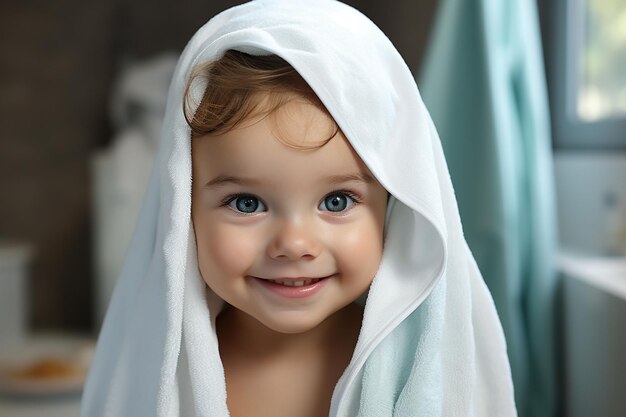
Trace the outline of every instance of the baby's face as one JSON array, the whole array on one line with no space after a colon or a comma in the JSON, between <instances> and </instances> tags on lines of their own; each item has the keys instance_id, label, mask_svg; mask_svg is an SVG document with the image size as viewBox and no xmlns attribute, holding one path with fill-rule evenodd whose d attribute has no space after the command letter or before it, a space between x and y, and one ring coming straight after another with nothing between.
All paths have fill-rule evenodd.
<instances>
[{"instance_id":1,"label":"baby's face","mask_svg":"<svg viewBox=\"0 0 626 417\"><path fill-rule=\"evenodd\" d=\"M388 193L374 178L340 132L325 145L311 150L297 150L282 143L276 137L307 146L315 146L334 132L332 122L324 112L304 101L292 101L269 118L250 123L224 134L194 138L192 146L193 176L192 216L197 243L199 268L204 280L217 295L237 309L255 318L267 327L281 333L300 333L311 329L356 299L367 290L379 266L383 248L383 227Z\"/></svg>"}]
</instances>

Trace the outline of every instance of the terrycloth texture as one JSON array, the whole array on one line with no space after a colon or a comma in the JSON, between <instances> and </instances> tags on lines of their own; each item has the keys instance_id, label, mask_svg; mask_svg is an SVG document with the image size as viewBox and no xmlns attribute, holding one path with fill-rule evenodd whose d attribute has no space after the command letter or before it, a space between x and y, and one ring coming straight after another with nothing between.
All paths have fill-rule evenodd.
<instances>
[{"instance_id":1,"label":"terrycloth texture","mask_svg":"<svg viewBox=\"0 0 626 417\"><path fill-rule=\"evenodd\" d=\"M504 337L490 296L464 239L455 199L439 139L412 76L396 49L372 22L353 9L336 1L260 0L227 10L215 17L197 32L182 54L171 85L159 152L137 230L105 321L85 391L82 412L83 417L112 416L228 416L224 372L218 351L214 320L223 302L205 286L198 272L190 214L191 168L190 132L182 113L183 89L193 66L216 58L229 48L256 54L277 54L292 64L322 100L354 148L383 186L393 195L389 208L385 248L380 268L369 291L360 335L351 361L334 389L329 415L341 417L430 416L479 416L508 417L516 415ZM204 88L198 85L193 95L200 97Z\"/></svg>"},{"instance_id":2,"label":"terrycloth texture","mask_svg":"<svg viewBox=\"0 0 626 417\"><path fill-rule=\"evenodd\" d=\"M457 190L457 198L466 238L494 299L507 339L518 410L521 417L551 417L556 415L557 396L555 324L557 226L548 108L537 13L535 2L519 0L496 2L481 0L443 0L420 80L423 97L439 130L453 183Z\"/></svg>"}]
</instances>

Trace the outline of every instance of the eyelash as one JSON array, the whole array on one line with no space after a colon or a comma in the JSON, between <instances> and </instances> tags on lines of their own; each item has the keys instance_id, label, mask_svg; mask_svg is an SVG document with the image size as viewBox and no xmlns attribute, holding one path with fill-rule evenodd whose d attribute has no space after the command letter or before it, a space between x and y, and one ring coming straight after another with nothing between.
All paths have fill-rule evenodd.
<instances>
[{"instance_id":1,"label":"eyelash","mask_svg":"<svg viewBox=\"0 0 626 417\"><path fill-rule=\"evenodd\" d=\"M337 212L325 211L334 215L339 215L351 211L354 207L362 202L362 200L358 195L353 192L348 190L340 189L328 193L320 200L320 204L325 199L330 196L336 194L342 194L346 196L351 199L353 203L352 207L344 211ZM220 206L227 207L229 206L229 204L238 198L246 196L257 198L263 205L267 207L263 200L253 194L247 193L238 193L229 195L222 200ZM231 208L235 213L246 216L255 215L257 212L248 213L239 211Z\"/></svg>"},{"instance_id":2,"label":"eyelash","mask_svg":"<svg viewBox=\"0 0 626 417\"><path fill-rule=\"evenodd\" d=\"M346 210L338 213L344 213L350 211L355 206L361 203L362 201L360 197L354 193L348 190L339 190L328 193L322 199L322 201L328 197L328 196L336 194L342 194L346 196L352 200L353 204L352 208Z\"/></svg>"}]
</instances>

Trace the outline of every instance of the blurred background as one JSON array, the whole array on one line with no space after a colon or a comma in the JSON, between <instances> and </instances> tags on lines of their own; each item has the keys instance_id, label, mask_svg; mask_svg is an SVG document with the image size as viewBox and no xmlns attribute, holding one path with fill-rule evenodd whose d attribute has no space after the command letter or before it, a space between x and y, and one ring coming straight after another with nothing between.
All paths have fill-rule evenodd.
<instances>
[{"instance_id":1,"label":"blurred background","mask_svg":"<svg viewBox=\"0 0 626 417\"><path fill-rule=\"evenodd\" d=\"M392 40L414 74L440 134L459 203L466 236L496 303L507 336L520 417L591 416L626 416L624 362L618 355L626 346L626 0L500 0L399 0L393 1L346 1L368 15ZM0 5L0 288L0 416L75 416L82 381L79 370L87 366L139 209L156 147L168 84L178 55L196 29L219 11L242 2L182 0L156 3L145 0L69 2L3 1ZM2 378L3 369L15 378ZM44 383L32 382L42 374Z\"/></svg>"}]
</instances>

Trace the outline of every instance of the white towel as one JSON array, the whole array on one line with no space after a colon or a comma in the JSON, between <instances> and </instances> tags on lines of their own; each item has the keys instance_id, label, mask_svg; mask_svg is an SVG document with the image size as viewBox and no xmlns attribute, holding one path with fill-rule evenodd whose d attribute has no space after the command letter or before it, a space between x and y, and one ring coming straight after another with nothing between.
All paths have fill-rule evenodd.
<instances>
[{"instance_id":1,"label":"white towel","mask_svg":"<svg viewBox=\"0 0 626 417\"><path fill-rule=\"evenodd\" d=\"M390 41L369 19L350 7L336 1L260 0L232 8L214 17L195 34L181 56L171 85L159 152L137 229L105 320L83 398L82 417L228 416L224 371L218 351L214 320L223 302L210 290L205 298L205 284L199 276L190 215L191 185L190 130L182 114L184 88L191 70L197 64L216 59L230 48L253 54L277 54L290 63L310 85L337 122L350 143L381 184L391 193L385 247L380 268L370 287L359 338L351 360L334 389L329 414L334 417L437 416L511 417L516 415L505 342L494 305L463 236L455 198L438 135L423 104L410 71Z\"/></svg>"}]
</instances>

